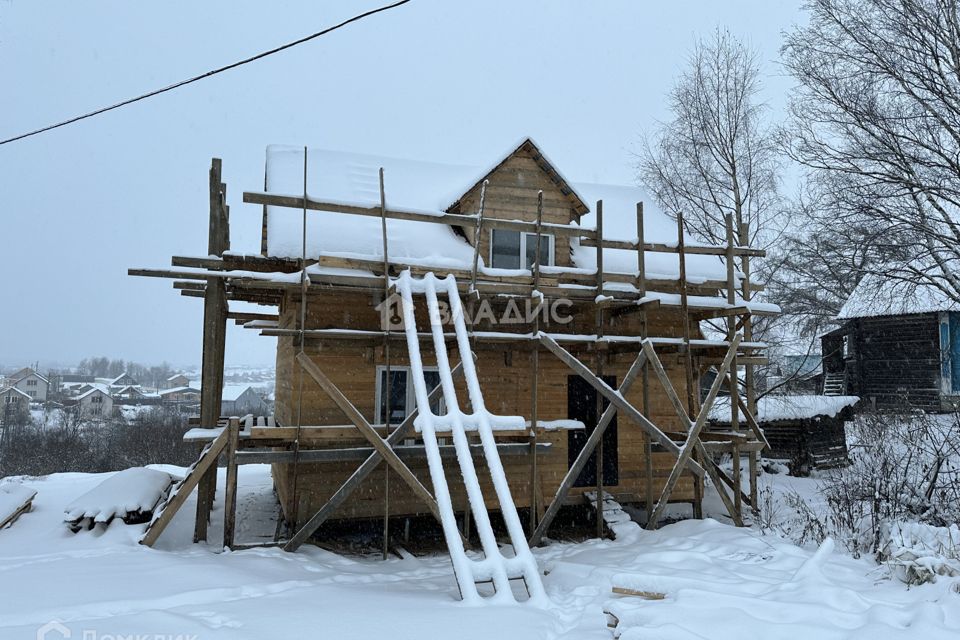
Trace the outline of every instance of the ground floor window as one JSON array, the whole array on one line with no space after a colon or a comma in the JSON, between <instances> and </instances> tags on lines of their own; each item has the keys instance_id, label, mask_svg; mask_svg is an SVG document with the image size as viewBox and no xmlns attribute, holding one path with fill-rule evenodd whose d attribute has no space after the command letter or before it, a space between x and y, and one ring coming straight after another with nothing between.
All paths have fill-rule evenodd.
<instances>
[{"instance_id":1,"label":"ground floor window","mask_svg":"<svg viewBox=\"0 0 960 640\"><path fill-rule=\"evenodd\" d=\"M387 368L383 366L377 366L376 403L377 409L375 419L376 423L382 424L386 421L384 417L387 413L389 400L390 425L398 425L413 411L416 406L415 388L412 382L412 373L410 367L400 366L390 366L390 384L387 383ZM440 377L436 368L424 368L424 375L428 393L440 384ZM435 414L443 414L443 404L442 399L438 398L430 405Z\"/></svg>"}]
</instances>

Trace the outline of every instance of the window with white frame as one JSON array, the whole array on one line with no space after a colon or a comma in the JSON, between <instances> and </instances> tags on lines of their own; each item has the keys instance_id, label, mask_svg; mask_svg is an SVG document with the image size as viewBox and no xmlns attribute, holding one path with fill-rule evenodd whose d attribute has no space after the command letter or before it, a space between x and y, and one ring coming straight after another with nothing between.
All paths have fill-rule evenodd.
<instances>
[{"instance_id":1,"label":"window with white frame","mask_svg":"<svg viewBox=\"0 0 960 640\"><path fill-rule=\"evenodd\" d=\"M390 424L398 425L416 408L416 398L410 367L402 366L390 366L389 402ZM387 381L387 372L385 366L377 366L376 400L376 423L383 424L387 409L388 394L384 391L388 388ZM440 384L440 377L438 371L434 368L424 368L424 375L428 393ZM443 414L443 404L441 398L437 398L430 405L435 414Z\"/></svg>"},{"instance_id":2,"label":"window with white frame","mask_svg":"<svg viewBox=\"0 0 960 640\"><path fill-rule=\"evenodd\" d=\"M490 265L495 268L511 269L532 268L536 258L536 234L500 229L491 229ZM540 234L540 266L549 266L553 264L554 242L553 234ZM521 265L521 256L525 257Z\"/></svg>"}]
</instances>

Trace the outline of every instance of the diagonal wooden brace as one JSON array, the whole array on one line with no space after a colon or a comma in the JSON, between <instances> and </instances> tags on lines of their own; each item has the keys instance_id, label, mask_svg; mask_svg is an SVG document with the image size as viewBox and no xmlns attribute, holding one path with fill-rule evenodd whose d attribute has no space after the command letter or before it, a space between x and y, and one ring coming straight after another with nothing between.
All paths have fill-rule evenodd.
<instances>
[{"instance_id":1,"label":"diagonal wooden brace","mask_svg":"<svg viewBox=\"0 0 960 640\"><path fill-rule=\"evenodd\" d=\"M296 358L301 367L318 383L389 465L427 505L433 515L440 521L441 516L436 501L430 492L413 473L356 408L343 394L339 389L305 353L299 353Z\"/></svg>"},{"instance_id":2,"label":"diagonal wooden brace","mask_svg":"<svg viewBox=\"0 0 960 640\"><path fill-rule=\"evenodd\" d=\"M655 373L669 398L681 423L686 424L689 432L693 425L677 393L651 343L645 341L643 345L644 352L647 356ZM726 493L721 483L728 478L723 478L723 472L710 459L702 444L697 440L697 451L701 458L705 462L704 466L714 485L731 518L738 527L743 525L742 519L736 510L735 506ZM729 380L729 374L725 377Z\"/></svg>"},{"instance_id":3,"label":"diagonal wooden brace","mask_svg":"<svg viewBox=\"0 0 960 640\"><path fill-rule=\"evenodd\" d=\"M374 450L358 468L313 516L295 534L282 548L286 551L296 551L335 511L362 483L377 467L383 458L378 450ZM385 441L391 447L401 442L410 432L413 428L415 419L419 414L418 408L414 408L398 427L389 434ZM442 394L442 386L437 386L428 395L428 401L432 401ZM458 363L450 372L456 381L462 373L462 363Z\"/></svg>"},{"instance_id":4,"label":"diagonal wooden brace","mask_svg":"<svg viewBox=\"0 0 960 640\"><path fill-rule=\"evenodd\" d=\"M529 546L535 546L539 543L551 524L570 489L599 443L605 431L614 418L618 408L611 403L604 411L598 423L564 477L553 499L543 517L529 539ZM647 356L641 351L631 366L617 391L621 396L627 392L644 366Z\"/></svg>"},{"instance_id":5,"label":"diagonal wooden brace","mask_svg":"<svg viewBox=\"0 0 960 640\"><path fill-rule=\"evenodd\" d=\"M208 471L216 471L216 463L228 440L228 430L224 429L210 444L205 447L198 459L180 483L172 490L173 494L163 507L161 512L149 524L139 544L152 547L174 516L183 505L193 490Z\"/></svg>"},{"instance_id":6,"label":"diagonal wooden brace","mask_svg":"<svg viewBox=\"0 0 960 640\"><path fill-rule=\"evenodd\" d=\"M769 449L770 445L766 437L756 419L750 411L743 399L739 394L739 390L732 387L734 386L730 376L726 374L725 380L730 390L731 397L736 397L740 411L758 440L763 443L765 448Z\"/></svg>"},{"instance_id":7,"label":"diagonal wooden brace","mask_svg":"<svg viewBox=\"0 0 960 640\"><path fill-rule=\"evenodd\" d=\"M674 489L684 469L684 465L691 457L699 441L699 435L706 423L709 412L714 402L739 346L741 337L738 333L731 342L729 349L699 413L696 421L692 427L678 459L663 489L661 496L647 525L647 529L653 529L661 516Z\"/></svg>"},{"instance_id":8,"label":"diagonal wooden brace","mask_svg":"<svg viewBox=\"0 0 960 640\"><path fill-rule=\"evenodd\" d=\"M681 453L681 449L676 443L645 416L628 402L613 389L599 378L585 365L546 334L540 333L539 340L549 350L585 380L622 413L635 422L667 451L678 457ZM683 466L701 478L704 473L703 468L695 461L688 457Z\"/></svg>"}]
</instances>

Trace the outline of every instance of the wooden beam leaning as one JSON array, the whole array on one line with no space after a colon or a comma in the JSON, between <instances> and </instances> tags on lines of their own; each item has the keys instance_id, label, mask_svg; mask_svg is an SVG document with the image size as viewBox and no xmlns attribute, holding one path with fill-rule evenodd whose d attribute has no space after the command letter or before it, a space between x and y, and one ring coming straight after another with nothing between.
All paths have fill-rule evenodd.
<instances>
[{"instance_id":1,"label":"wooden beam leaning","mask_svg":"<svg viewBox=\"0 0 960 640\"><path fill-rule=\"evenodd\" d=\"M227 430L223 430L204 450L193 467L175 488L176 493L167 502L158 518L150 523L140 543L152 547L156 541L188 498L194 487L198 485L202 477L211 469L215 474L217 459L227 443L228 435Z\"/></svg>"},{"instance_id":2,"label":"wooden beam leaning","mask_svg":"<svg viewBox=\"0 0 960 640\"><path fill-rule=\"evenodd\" d=\"M635 422L667 451L675 456L680 456L681 448L668 436L653 423L608 385L594 375L592 371L549 336L541 333L539 337L541 343L562 361L585 380L619 410ZM684 463L687 468L701 478L705 471L697 462L688 458Z\"/></svg>"},{"instance_id":3,"label":"wooden beam leaning","mask_svg":"<svg viewBox=\"0 0 960 640\"><path fill-rule=\"evenodd\" d=\"M686 442L672 471L664 487L652 517L647 524L647 529L653 529L663 512L684 468L684 464L690 460L696 448L700 433L706 423L709 412L724 380L725 376L739 345L741 337L738 333L732 342L718 374L701 408L697 419L688 434Z\"/></svg>"},{"instance_id":4,"label":"wooden beam leaning","mask_svg":"<svg viewBox=\"0 0 960 640\"><path fill-rule=\"evenodd\" d=\"M360 485L376 468L383 458L379 450L375 448L373 452L310 519L284 546L285 551L296 551L334 512ZM419 413L415 406L405 420L386 437L385 442L391 448L401 442L409 434ZM438 386L428 394L428 401L433 401L442 395L442 387ZM462 363L458 363L451 371L455 383L462 373Z\"/></svg>"},{"instance_id":5,"label":"wooden beam leaning","mask_svg":"<svg viewBox=\"0 0 960 640\"><path fill-rule=\"evenodd\" d=\"M643 344L643 349L647 356L648 362L660 382L678 417L681 421L688 431L693 423L690 419L685 408L654 349L652 342L646 340Z\"/></svg>"},{"instance_id":6,"label":"wooden beam leaning","mask_svg":"<svg viewBox=\"0 0 960 640\"><path fill-rule=\"evenodd\" d=\"M647 343L644 347L654 370L674 408L677 415L681 422L687 426L688 432L691 428L692 424L682 402L676 392L652 346ZM742 519L738 510L733 507L721 486L723 472L715 465L702 445L698 440L697 450L704 462L704 468L714 483L721 498L737 526L742 526ZM653 513L649 513L648 524L654 522Z\"/></svg>"},{"instance_id":7,"label":"wooden beam leaning","mask_svg":"<svg viewBox=\"0 0 960 640\"><path fill-rule=\"evenodd\" d=\"M574 482L583 469L597 445L601 440L606 429L612 421L618 409L616 405L610 403L605 410L598 423L564 477L543 517L531 535L528 542L531 547L539 543L551 524ZM642 350L637 356L624 378L617 391L621 396L628 391L643 368L646 360L646 355Z\"/></svg>"},{"instance_id":8,"label":"wooden beam leaning","mask_svg":"<svg viewBox=\"0 0 960 640\"><path fill-rule=\"evenodd\" d=\"M436 518L440 521L440 512L435 499L408 467L404 464L386 441L378 435L376 431L357 409L343 394L339 389L306 354L300 353L296 357L297 362L331 398L393 469L427 505Z\"/></svg>"}]
</instances>

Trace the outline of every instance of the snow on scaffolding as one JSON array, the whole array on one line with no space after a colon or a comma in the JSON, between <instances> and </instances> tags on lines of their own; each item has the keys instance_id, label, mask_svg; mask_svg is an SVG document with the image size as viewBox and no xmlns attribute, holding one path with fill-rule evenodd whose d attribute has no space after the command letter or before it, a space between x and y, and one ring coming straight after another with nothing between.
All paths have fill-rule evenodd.
<instances>
[{"instance_id":1,"label":"snow on scaffolding","mask_svg":"<svg viewBox=\"0 0 960 640\"><path fill-rule=\"evenodd\" d=\"M477 604L484 601L477 590L476 582L492 581L496 593L488 600L496 602L514 601L510 580L523 577L531 602L543 604L547 599L536 562L528 546L500 459L494 437L494 425L525 425L522 417L493 415L486 408L473 360L456 281L451 274L441 280L429 272L421 279L413 279L408 270L391 282L401 296L405 331L418 410L415 426L422 434L435 495L440 510L442 525L461 595L466 603ZM450 428L462 477L485 557L481 561L467 557L458 529L437 438L439 424ZM424 294L428 307L430 325L446 410L444 415L434 415L428 400L428 389L422 364L413 297L413 293ZM480 438L485 458L514 552L514 557L503 556L492 529L466 433L468 425L475 428ZM470 403L473 414L462 412L455 388L440 317L437 285L448 297Z\"/></svg>"}]
</instances>

